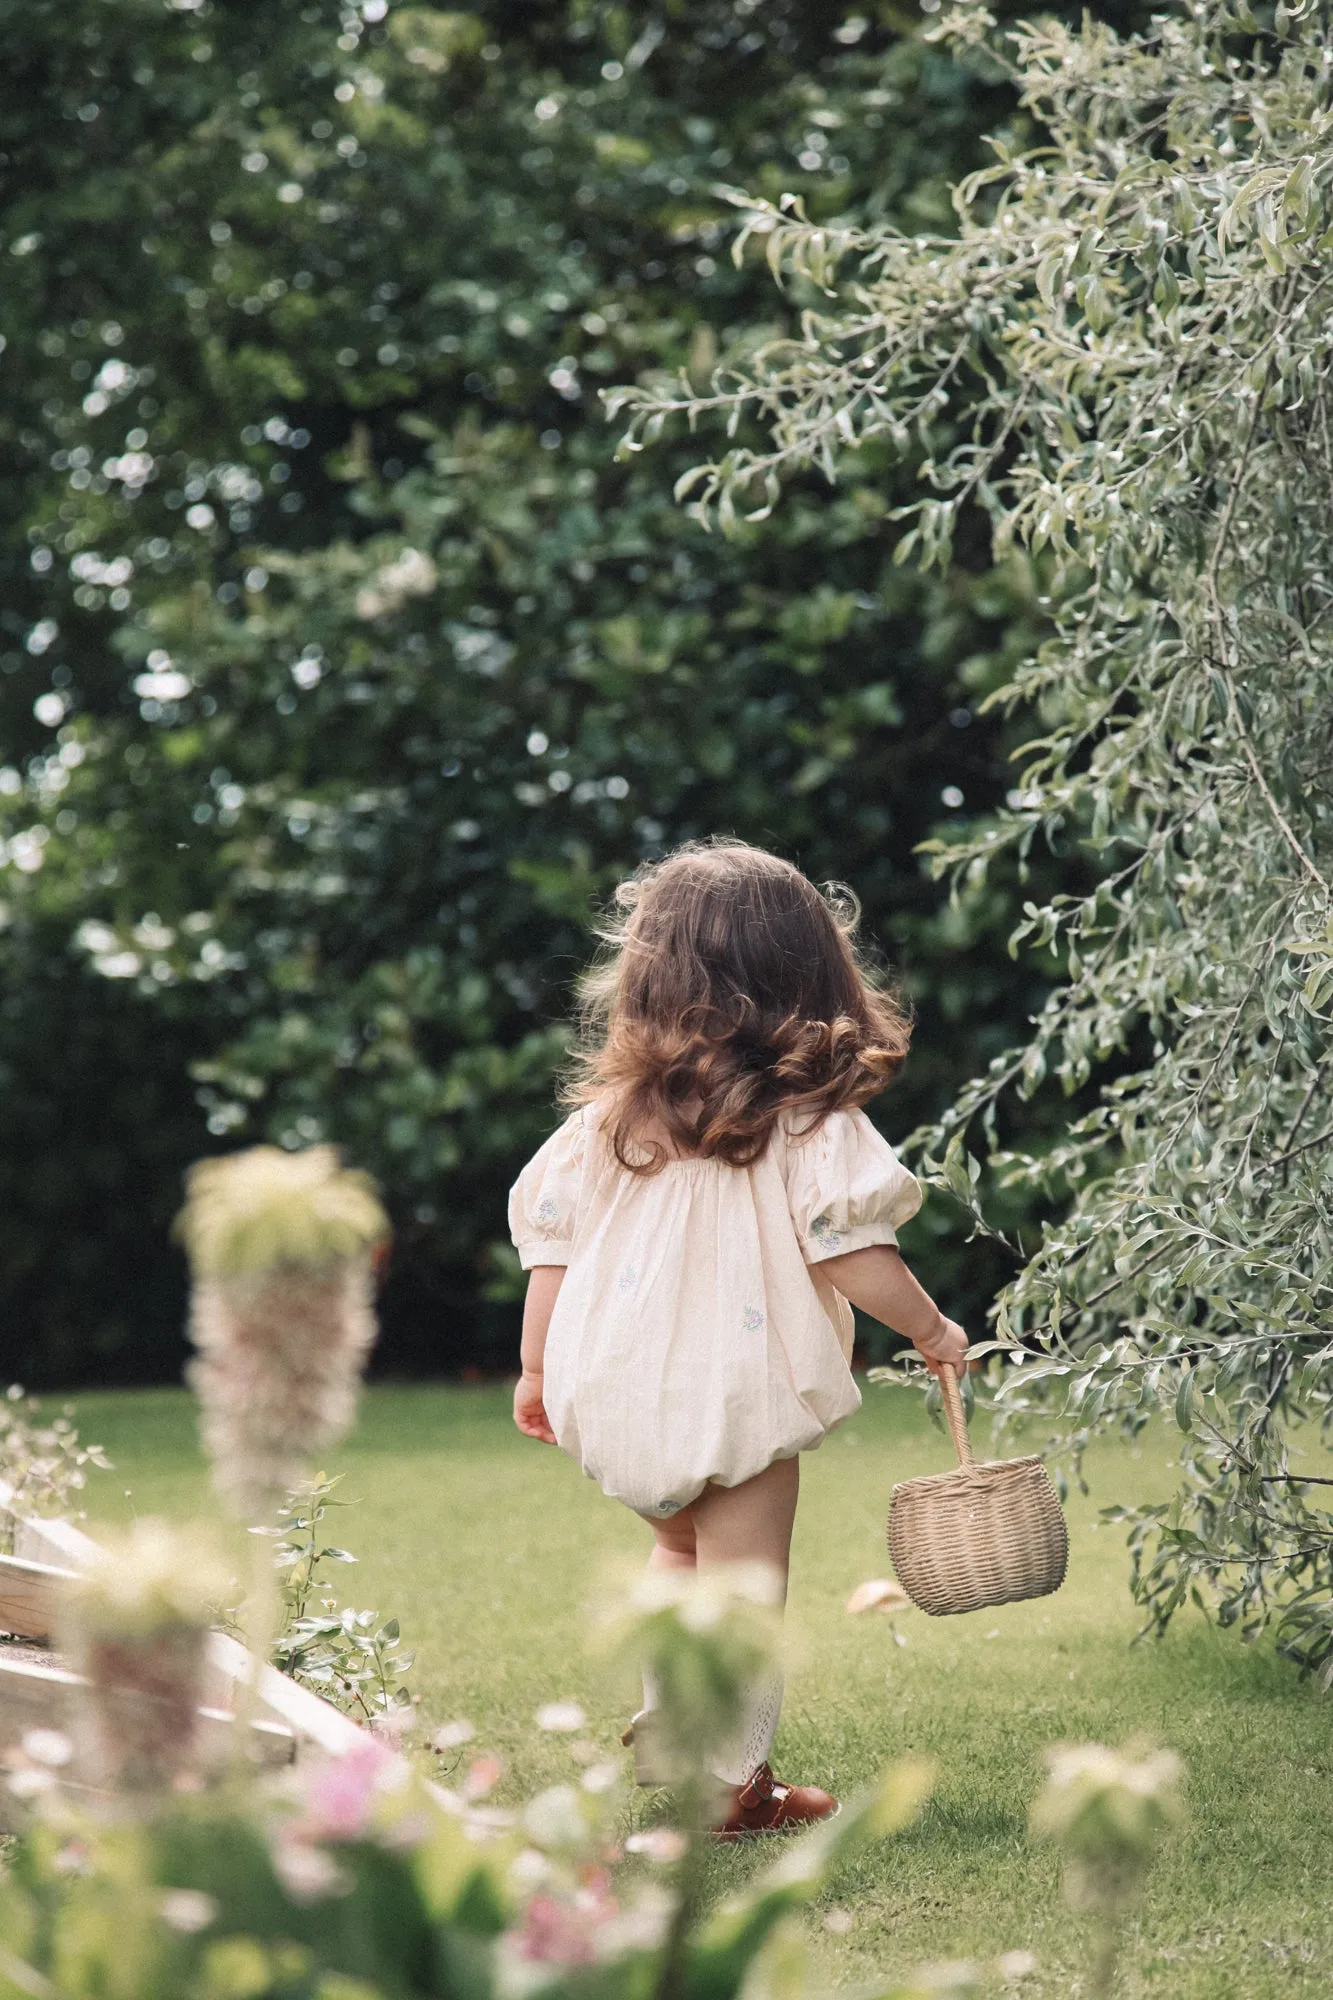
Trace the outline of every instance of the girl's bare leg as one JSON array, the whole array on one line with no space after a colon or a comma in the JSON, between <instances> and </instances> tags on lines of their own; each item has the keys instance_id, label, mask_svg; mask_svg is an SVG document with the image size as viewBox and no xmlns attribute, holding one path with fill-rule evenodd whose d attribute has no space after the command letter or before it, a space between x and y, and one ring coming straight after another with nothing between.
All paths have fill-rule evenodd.
<instances>
[{"instance_id":1,"label":"girl's bare leg","mask_svg":"<svg viewBox=\"0 0 1333 2000\"><path fill-rule=\"evenodd\" d=\"M688 1506L669 1519L651 1521L654 1537L654 1546L648 1560L648 1568L693 1569L696 1565L696 1536L692 1510Z\"/></svg>"},{"instance_id":2,"label":"girl's bare leg","mask_svg":"<svg viewBox=\"0 0 1333 2000\"><path fill-rule=\"evenodd\" d=\"M654 1545L646 1564L650 1569L693 1570L696 1566L696 1537L691 1508L687 1507L668 1519L654 1519L649 1522L654 1536ZM643 1677L643 1706L633 1725L640 1728L645 1716L658 1705L658 1690L653 1677L645 1667ZM636 1760L639 1770L639 1783L657 1782L647 1775L652 1769L652 1754L640 1745L636 1746Z\"/></svg>"},{"instance_id":3,"label":"girl's bare leg","mask_svg":"<svg viewBox=\"0 0 1333 2000\"><path fill-rule=\"evenodd\" d=\"M710 1483L692 1504L667 1520L651 1520L655 1544L648 1560L648 1567L675 1569L742 1561L764 1561L780 1571L785 1594L791 1540L799 1489L799 1459L793 1458L777 1461L751 1479L731 1489Z\"/></svg>"},{"instance_id":4,"label":"girl's bare leg","mask_svg":"<svg viewBox=\"0 0 1333 2000\"><path fill-rule=\"evenodd\" d=\"M761 1473L736 1487L707 1486L691 1506L697 1562L701 1566L742 1561L762 1561L776 1568L781 1575L785 1600L791 1542L799 1489L799 1460L794 1457L774 1462Z\"/></svg>"},{"instance_id":5,"label":"girl's bare leg","mask_svg":"<svg viewBox=\"0 0 1333 2000\"><path fill-rule=\"evenodd\" d=\"M649 1566L679 1569L742 1562L763 1562L778 1572L785 1600L790 1548L799 1488L799 1462L795 1458L775 1462L758 1475L733 1489L709 1484L688 1509L667 1521L653 1521L655 1543ZM769 1757L780 1713L783 1690L782 1669L774 1667L757 1677L744 1694L742 1717L732 1740L720 1748L711 1768L726 1785L743 1785ZM645 1676L644 1711L656 1707L656 1690ZM646 1756L641 1765L641 1782L652 1781L652 1766Z\"/></svg>"}]
</instances>

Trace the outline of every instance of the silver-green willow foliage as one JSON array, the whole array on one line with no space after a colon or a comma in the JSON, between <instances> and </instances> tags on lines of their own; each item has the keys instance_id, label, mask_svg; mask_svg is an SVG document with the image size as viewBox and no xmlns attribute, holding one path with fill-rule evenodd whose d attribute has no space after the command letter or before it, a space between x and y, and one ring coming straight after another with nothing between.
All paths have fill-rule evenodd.
<instances>
[{"instance_id":1,"label":"silver-green willow foliage","mask_svg":"<svg viewBox=\"0 0 1333 2000\"><path fill-rule=\"evenodd\" d=\"M1016 939L1057 954L1065 974L1024 1046L970 1085L934 1132L917 1135L933 1173L981 1214L989 1175L1048 1192L1054 1219L1001 1302L1002 1397L1021 1408L1060 1402L1076 1448L1098 1427L1139 1428L1165 1404L1184 1433L1174 1504L1130 1512L1136 1588L1160 1628L1189 1594L1250 1631L1276 1616L1281 1647L1333 1683L1333 1558L1325 1445L1333 1424L1333 1039L1333 46L1327 1L1252 11L1239 0L1195 0L1131 39L1039 22L1003 35L983 8L960 8L939 29L1008 69L1037 144L1009 150L957 190L957 239L811 228L796 205L746 201L742 239L763 238L776 276L807 294L804 340L768 347L699 396L660 388L621 394L636 444L679 411L695 423L725 414L735 446L682 482L705 519L767 509L785 477L883 438L919 459L924 496L906 515L899 556L943 563L962 509L988 517L996 560L1037 560L1049 576L1050 639L1001 694L1035 721L1009 811L934 854L933 865L967 896L1001 855L1026 856L1036 838L1082 843L1095 889L1028 908ZM1005 1145L1005 1099L1033 1094L1050 1074L1078 1101L1060 1141L1037 1156Z\"/></svg>"}]
</instances>

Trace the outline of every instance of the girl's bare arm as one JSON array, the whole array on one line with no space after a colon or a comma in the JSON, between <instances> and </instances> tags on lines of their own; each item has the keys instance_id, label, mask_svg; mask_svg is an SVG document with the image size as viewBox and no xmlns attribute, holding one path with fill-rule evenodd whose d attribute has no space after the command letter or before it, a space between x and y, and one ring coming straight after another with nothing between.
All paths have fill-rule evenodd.
<instances>
[{"instance_id":1,"label":"girl's bare arm","mask_svg":"<svg viewBox=\"0 0 1333 2000\"><path fill-rule=\"evenodd\" d=\"M909 1339L921 1354L931 1372L938 1375L946 1365L960 1374L965 1368L968 1340L962 1328L945 1317L908 1269L895 1247L876 1245L822 1260L820 1266L840 1293L855 1306Z\"/></svg>"},{"instance_id":2,"label":"girl's bare arm","mask_svg":"<svg viewBox=\"0 0 1333 2000\"><path fill-rule=\"evenodd\" d=\"M543 1370L545 1345L551 1317L565 1273L565 1267L550 1265L532 1268L525 1300L521 1346L522 1374L515 1390L513 1411L515 1424L526 1434L554 1445L556 1440L546 1415L543 1402Z\"/></svg>"}]
</instances>

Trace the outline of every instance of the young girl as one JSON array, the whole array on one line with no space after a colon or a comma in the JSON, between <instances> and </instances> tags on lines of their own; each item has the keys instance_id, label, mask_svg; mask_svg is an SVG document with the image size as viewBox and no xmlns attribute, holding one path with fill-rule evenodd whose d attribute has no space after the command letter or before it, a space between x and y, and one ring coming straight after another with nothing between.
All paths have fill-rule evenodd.
<instances>
[{"instance_id":1,"label":"young girl","mask_svg":"<svg viewBox=\"0 0 1333 2000\"><path fill-rule=\"evenodd\" d=\"M510 1197L510 1228L529 1279L514 1418L522 1432L563 1448L610 1494L646 1518L656 1539L650 1562L666 1568L761 1560L786 1578L798 1488L798 1453L814 1448L861 1403L851 1372L854 1305L910 1339L934 1372L964 1366L968 1340L913 1279L896 1251L896 1227L918 1211L921 1189L859 1108L892 1080L906 1056L910 1026L893 998L873 985L854 950L855 905L826 898L791 864L735 841L687 846L620 887L608 958L586 981L586 1045L569 1097L578 1107L524 1169ZM732 1789L719 1837L790 1827L834 1813L838 1802L818 1788L778 1785L767 1762L777 1724L782 1682L751 1689L745 1728L716 1773Z\"/></svg>"}]
</instances>

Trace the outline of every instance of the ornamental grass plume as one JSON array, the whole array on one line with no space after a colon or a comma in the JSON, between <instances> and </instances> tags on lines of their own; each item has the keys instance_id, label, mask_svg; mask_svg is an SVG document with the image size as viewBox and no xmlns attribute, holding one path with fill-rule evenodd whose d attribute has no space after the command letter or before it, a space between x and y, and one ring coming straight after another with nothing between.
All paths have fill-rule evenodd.
<instances>
[{"instance_id":1,"label":"ornamental grass plume","mask_svg":"<svg viewBox=\"0 0 1333 2000\"><path fill-rule=\"evenodd\" d=\"M187 1200L176 1226L190 1260L193 1282L189 1334L198 1352L187 1373L201 1403L202 1433L220 1494L239 1516L252 1522L263 1518L302 1477L308 1460L342 1438L354 1415L360 1372L377 1330L373 1307L373 1252L388 1240L388 1221L368 1177L342 1167L336 1148L322 1144L295 1154L267 1145L195 1165L187 1177Z\"/></svg>"},{"instance_id":2,"label":"ornamental grass plume","mask_svg":"<svg viewBox=\"0 0 1333 2000\"><path fill-rule=\"evenodd\" d=\"M69 1590L62 1637L74 1666L87 1680L77 1702L75 1728L80 1774L94 1784L129 1793L158 1792L194 1769L198 1761L198 1715L205 1687L207 1635L233 1585L230 1573L201 1534L149 1518L136 1521L126 1534L100 1546L88 1569Z\"/></svg>"}]
</instances>

